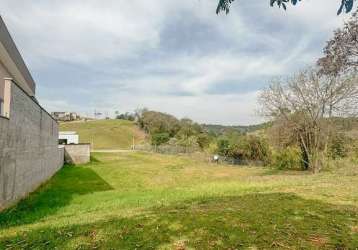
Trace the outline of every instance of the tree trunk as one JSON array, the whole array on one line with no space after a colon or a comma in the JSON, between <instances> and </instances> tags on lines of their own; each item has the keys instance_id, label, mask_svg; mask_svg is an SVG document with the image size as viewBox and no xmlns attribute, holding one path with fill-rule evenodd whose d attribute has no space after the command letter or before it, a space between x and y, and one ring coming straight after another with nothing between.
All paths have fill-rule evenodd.
<instances>
[{"instance_id":1,"label":"tree trunk","mask_svg":"<svg viewBox=\"0 0 358 250\"><path fill-rule=\"evenodd\" d=\"M315 174L320 172L321 168L321 161L320 159L321 155L318 151L318 150L315 149L313 153L312 152L311 162L312 160L311 166L310 166L313 173Z\"/></svg>"},{"instance_id":2,"label":"tree trunk","mask_svg":"<svg viewBox=\"0 0 358 250\"><path fill-rule=\"evenodd\" d=\"M301 142L300 146L302 159L303 161L302 166L303 170L308 170L310 168L309 155L305 148L302 144Z\"/></svg>"}]
</instances>

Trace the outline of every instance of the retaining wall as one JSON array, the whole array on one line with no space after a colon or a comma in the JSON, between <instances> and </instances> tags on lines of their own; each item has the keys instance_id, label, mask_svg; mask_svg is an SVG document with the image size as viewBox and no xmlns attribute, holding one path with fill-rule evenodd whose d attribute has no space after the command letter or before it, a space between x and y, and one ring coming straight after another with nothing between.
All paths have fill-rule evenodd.
<instances>
[{"instance_id":1,"label":"retaining wall","mask_svg":"<svg viewBox=\"0 0 358 250\"><path fill-rule=\"evenodd\" d=\"M68 145L64 145L65 151L65 159L66 163L78 165L79 164L84 164L90 162L90 151L91 145L89 144L72 144Z\"/></svg>"},{"instance_id":2,"label":"retaining wall","mask_svg":"<svg viewBox=\"0 0 358 250\"><path fill-rule=\"evenodd\" d=\"M40 185L51 177L63 166L64 150L58 148L58 124L34 99L29 96L15 83L11 81L11 97L9 118L0 117L0 210L13 204L17 201L36 189Z\"/></svg>"}]
</instances>

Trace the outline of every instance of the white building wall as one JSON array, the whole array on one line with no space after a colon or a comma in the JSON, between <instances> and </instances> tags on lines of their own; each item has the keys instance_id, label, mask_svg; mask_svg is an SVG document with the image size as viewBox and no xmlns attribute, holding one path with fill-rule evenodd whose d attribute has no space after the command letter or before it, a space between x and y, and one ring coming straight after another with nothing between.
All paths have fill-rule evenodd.
<instances>
[{"instance_id":1,"label":"white building wall","mask_svg":"<svg viewBox=\"0 0 358 250\"><path fill-rule=\"evenodd\" d=\"M79 144L79 135L75 134L64 134L60 132L59 136L59 140L67 140L67 144Z\"/></svg>"}]
</instances>

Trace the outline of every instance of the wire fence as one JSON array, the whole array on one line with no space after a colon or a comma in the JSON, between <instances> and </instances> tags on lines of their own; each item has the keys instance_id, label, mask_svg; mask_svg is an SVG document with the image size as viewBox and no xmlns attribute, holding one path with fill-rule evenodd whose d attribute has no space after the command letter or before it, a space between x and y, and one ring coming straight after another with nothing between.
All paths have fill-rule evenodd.
<instances>
[{"instance_id":1,"label":"wire fence","mask_svg":"<svg viewBox=\"0 0 358 250\"><path fill-rule=\"evenodd\" d=\"M263 166L265 162L261 161L257 161L241 159L223 156L219 156L217 161L214 159L214 155L209 154L205 153L198 148L194 147L185 147L177 145L162 145L158 146L146 144L144 145L135 145L133 150L148 152L152 152L161 154L174 155L181 155L186 154L191 155L195 155L196 158L200 158L201 160L206 161L211 163L227 165L246 166Z\"/></svg>"},{"instance_id":2,"label":"wire fence","mask_svg":"<svg viewBox=\"0 0 358 250\"><path fill-rule=\"evenodd\" d=\"M135 145L134 148L135 150L140 151L153 152L163 154L177 155L178 154L191 154L199 151L199 149L197 148L191 147L187 147L176 145L162 145L158 146L154 145L150 145L146 144L147 145Z\"/></svg>"},{"instance_id":3,"label":"wire fence","mask_svg":"<svg viewBox=\"0 0 358 250\"><path fill-rule=\"evenodd\" d=\"M222 157L219 157L218 163L221 164L237 165L240 166L262 166L265 164L263 163L265 162L256 160L257 161L251 160L241 159L229 157L220 156Z\"/></svg>"}]
</instances>

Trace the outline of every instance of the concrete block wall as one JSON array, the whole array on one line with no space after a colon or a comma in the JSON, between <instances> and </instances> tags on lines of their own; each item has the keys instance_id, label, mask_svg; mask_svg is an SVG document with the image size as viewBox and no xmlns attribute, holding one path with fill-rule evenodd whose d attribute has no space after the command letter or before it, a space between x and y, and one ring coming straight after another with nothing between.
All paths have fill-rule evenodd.
<instances>
[{"instance_id":1,"label":"concrete block wall","mask_svg":"<svg viewBox=\"0 0 358 250\"><path fill-rule=\"evenodd\" d=\"M20 199L24 197L50 178L63 166L64 156L64 150L58 148L58 124L45 110L38 105L36 101L26 94L19 86L12 82L11 85L11 94L10 113L9 118L0 117L0 210L13 204Z\"/></svg>"},{"instance_id":2,"label":"concrete block wall","mask_svg":"<svg viewBox=\"0 0 358 250\"><path fill-rule=\"evenodd\" d=\"M90 162L90 151L91 145L89 144L72 144L68 145L64 145L65 151L65 159L66 163L78 165L79 164L84 164Z\"/></svg>"}]
</instances>

